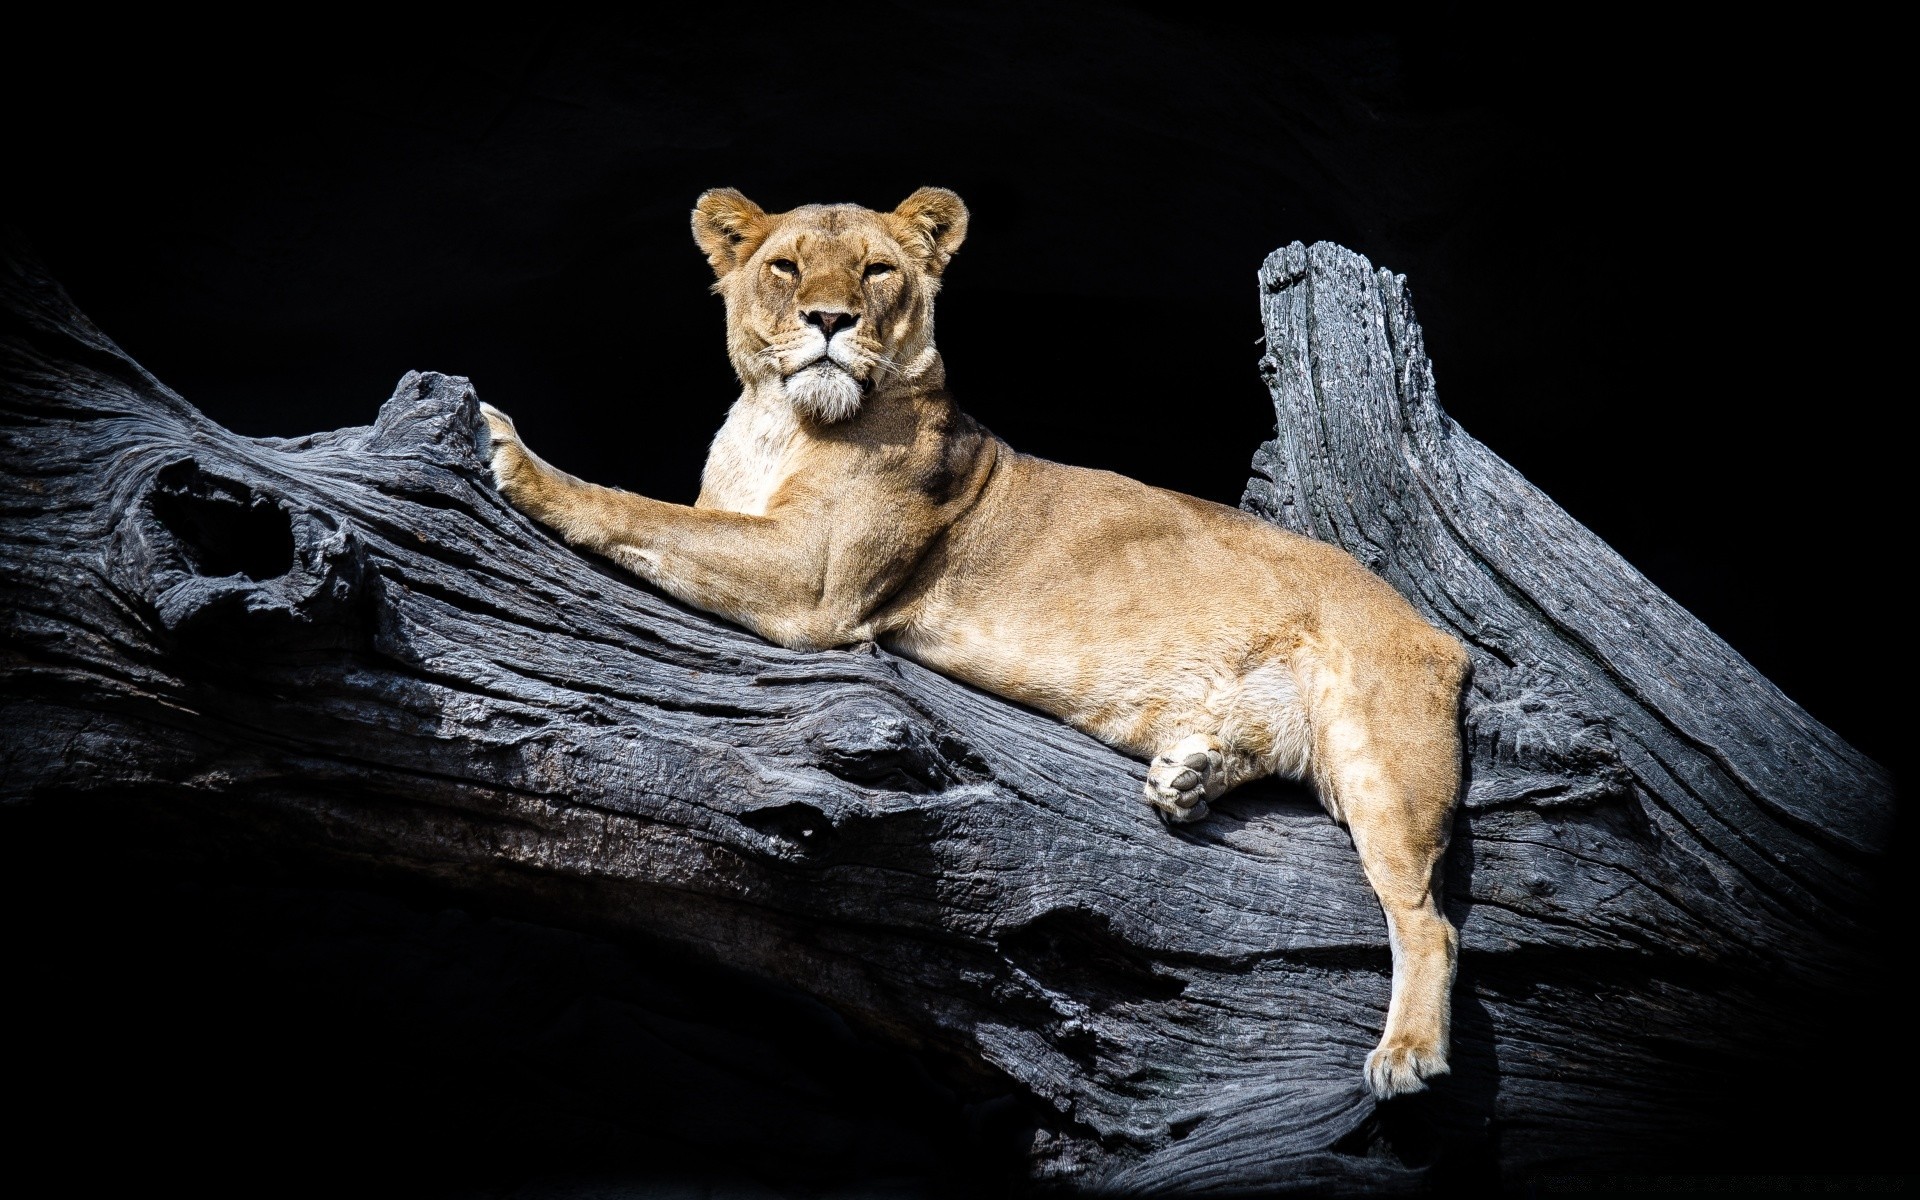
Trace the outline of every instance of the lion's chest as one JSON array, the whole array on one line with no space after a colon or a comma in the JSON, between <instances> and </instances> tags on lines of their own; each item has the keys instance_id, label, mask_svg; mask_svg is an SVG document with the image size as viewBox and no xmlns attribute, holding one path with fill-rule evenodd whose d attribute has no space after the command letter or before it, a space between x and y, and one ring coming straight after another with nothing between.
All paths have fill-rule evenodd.
<instances>
[{"instance_id":1,"label":"lion's chest","mask_svg":"<svg viewBox=\"0 0 1920 1200\"><path fill-rule=\"evenodd\" d=\"M752 515L764 515L772 498L793 468L802 432L791 408L783 404L768 404L744 398L735 403L713 442L703 472L700 505L706 507Z\"/></svg>"}]
</instances>

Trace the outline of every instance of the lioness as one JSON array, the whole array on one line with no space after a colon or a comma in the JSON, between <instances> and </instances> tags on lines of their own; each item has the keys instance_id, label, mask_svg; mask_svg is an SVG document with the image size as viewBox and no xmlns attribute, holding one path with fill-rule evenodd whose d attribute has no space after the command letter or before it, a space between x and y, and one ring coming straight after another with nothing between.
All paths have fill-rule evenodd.
<instances>
[{"instance_id":1,"label":"lioness","mask_svg":"<svg viewBox=\"0 0 1920 1200\"><path fill-rule=\"evenodd\" d=\"M1438 905L1439 870L1460 782L1459 702L1469 660L1459 643L1428 625L1402 597L1344 552L1225 507L1109 474L1018 454L955 407L933 337L933 302L949 259L967 235L968 210L953 192L925 187L888 213L840 203L769 214L732 188L702 194L691 219L725 302L729 353L743 388L712 445L697 503L690 508L586 483L548 465L525 448L506 414L484 406L491 471L506 498L578 548L605 555L671 595L796 650L874 641L944 673L1054 715L1108 743L1148 759L1144 798L1170 822L1198 821L1222 791L1269 773L1310 780L1333 818L1346 824L1388 920L1394 975L1384 1038L1365 1063L1365 1081L1379 1098L1421 1089L1446 1070L1457 935Z\"/></svg>"}]
</instances>

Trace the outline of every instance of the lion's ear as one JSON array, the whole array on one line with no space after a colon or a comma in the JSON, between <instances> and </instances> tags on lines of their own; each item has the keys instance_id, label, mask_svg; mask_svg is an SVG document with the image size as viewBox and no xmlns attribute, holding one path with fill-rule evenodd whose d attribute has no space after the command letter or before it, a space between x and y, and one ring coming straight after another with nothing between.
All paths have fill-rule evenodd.
<instances>
[{"instance_id":1,"label":"lion's ear","mask_svg":"<svg viewBox=\"0 0 1920 1200\"><path fill-rule=\"evenodd\" d=\"M943 188L923 187L915 192L899 205L893 214L897 237L906 248L923 258L928 271L937 276L943 272L951 256L965 240L969 217L967 208L956 193Z\"/></svg>"},{"instance_id":2,"label":"lion's ear","mask_svg":"<svg viewBox=\"0 0 1920 1200\"><path fill-rule=\"evenodd\" d=\"M692 229L696 243L705 254L717 277L723 278L748 258L768 233L771 221L765 212L736 189L721 188L707 191L700 196L692 212Z\"/></svg>"}]
</instances>

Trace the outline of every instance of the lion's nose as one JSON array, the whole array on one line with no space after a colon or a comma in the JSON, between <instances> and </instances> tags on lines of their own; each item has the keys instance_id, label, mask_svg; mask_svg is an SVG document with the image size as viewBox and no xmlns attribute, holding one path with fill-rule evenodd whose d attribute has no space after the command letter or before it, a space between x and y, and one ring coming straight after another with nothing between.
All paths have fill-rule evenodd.
<instances>
[{"instance_id":1,"label":"lion's nose","mask_svg":"<svg viewBox=\"0 0 1920 1200\"><path fill-rule=\"evenodd\" d=\"M831 338L838 327L850 327L858 321L858 315L844 310L819 309L805 312L802 317L805 322L820 329L826 337Z\"/></svg>"}]
</instances>

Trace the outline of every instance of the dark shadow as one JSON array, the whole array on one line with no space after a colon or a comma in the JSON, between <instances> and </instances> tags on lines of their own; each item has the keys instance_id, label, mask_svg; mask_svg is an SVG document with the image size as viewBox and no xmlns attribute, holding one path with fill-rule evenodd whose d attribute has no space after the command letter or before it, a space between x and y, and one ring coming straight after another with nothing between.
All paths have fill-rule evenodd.
<instances>
[{"instance_id":1,"label":"dark shadow","mask_svg":"<svg viewBox=\"0 0 1920 1200\"><path fill-rule=\"evenodd\" d=\"M109 1192L160 1175L192 1179L194 1195L383 1195L509 1197L649 1194L689 1185L780 1196L875 1190L915 1198L1003 1193L1024 1138L1021 1112L1004 1098L959 1096L911 1054L872 1040L805 995L638 941L556 928L508 911L457 903L431 884L377 880L269 857L196 822L161 827L131 799L89 807L83 824L50 803L0 812L9 942L9 1018L36 1050L15 1058L13 1086L35 1099L12 1124L15 1170ZM83 871L70 855L45 855L46 845L86 846ZM110 1152L94 1142L99 1129L112 1128Z\"/></svg>"}]
</instances>

